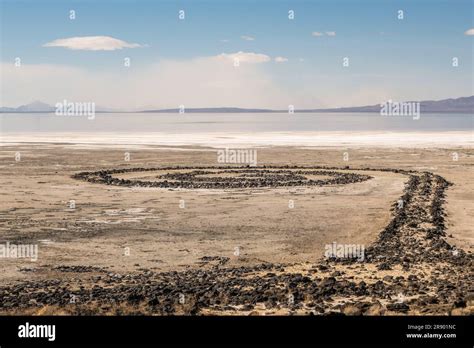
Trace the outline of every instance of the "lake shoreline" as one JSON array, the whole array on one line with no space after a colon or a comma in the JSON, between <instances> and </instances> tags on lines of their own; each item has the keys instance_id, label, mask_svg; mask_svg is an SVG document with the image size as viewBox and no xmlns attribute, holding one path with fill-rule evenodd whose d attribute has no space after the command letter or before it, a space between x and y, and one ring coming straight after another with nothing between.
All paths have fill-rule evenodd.
<instances>
[{"instance_id":1,"label":"lake shoreline","mask_svg":"<svg viewBox=\"0 0 474 348\"><path fill-rule=\"evenodd\" d=\"M63 144L105 146L122 146L129 145L198 146L220 148L237 146L246 147L277 146L338 147L354 146L359 147L367 146L386 147L427 147L440 148L453 146L464 147L474 147L474 133L470 131L421 132L417 131L407 132L378 132L374 131L360 132L327 132L256 132L252 133L242 132L207 132L197 133L133 132L67 132L45 133L41 132L29 133L0 133L0 146L6 146L18 144L56 144Z\"/></svg>"}]
</instances>

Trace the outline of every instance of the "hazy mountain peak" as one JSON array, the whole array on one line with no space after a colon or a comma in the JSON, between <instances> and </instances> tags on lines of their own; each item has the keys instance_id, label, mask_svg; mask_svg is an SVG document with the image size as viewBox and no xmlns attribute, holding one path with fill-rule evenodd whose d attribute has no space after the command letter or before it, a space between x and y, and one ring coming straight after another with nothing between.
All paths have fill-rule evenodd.
<instances>
[{"instance_id":1,"label":"hazy mountain peak","mask_svg":"<svg viewBox=\"0 0 474 348\"><path fill-rule=\"evenodd\" d=\"M28 104L24 105L23 105L17 108L16 107L16 111L23 112L48 112L53 111L56 109L54 107L40 101L34 101Z\"/></svg>"}]
</instances>

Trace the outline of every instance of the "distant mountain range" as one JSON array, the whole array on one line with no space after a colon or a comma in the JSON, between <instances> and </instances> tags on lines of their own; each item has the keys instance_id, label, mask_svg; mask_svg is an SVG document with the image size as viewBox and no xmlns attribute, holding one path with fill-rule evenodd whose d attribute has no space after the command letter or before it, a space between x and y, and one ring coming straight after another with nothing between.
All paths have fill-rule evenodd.
<instances>
[{"instance_id":1,"label":"distant mountain range","mask_svg":"<svg viewBox=\"0 0 474 348\"><path fill-rule=\"evenodd\" d=\"M0 113L53 113L56 111L56 107L47 104L40 101L34 101L34 102L14 108L10 107L0 107ZM106 108L104 107L96 106L96 112L102 113L103 112L120 112L113 109Z\"/></svg>"},{"instance_id":2,"label":"distant mountain range","mask_svg":"<svg viewBox=\"0 0 474 348\"><path fill-rule=\"evenodd\" d=\"M474 114L474 96L470 96L468 97L453 98L434 101L431 100L427 101L420 101L420 112L425 113L469 113ZM303 110L300 112L378 112L382 109L380 104L366 106L325 109ZM407 103L415 102L413 100Z\"/></svg>"},{"instance_id":3,"label":"distant mountain range","mask_svg":"<svg viewBox=\"0 0 474 348\"><path fill-rule=\"evenodd\" d=\"M9 113L21 113L42 112L55 112L55 107L53 107L49 105L39 101L36 101L31 103L17 107L18 108L6 107L0 107L0 112Z\"/></svg>"},{"instance_id":4,"label":"distant mountain range","mask_svg":"<svg viewBox=\"0 0 474 348\"><path fill-rule=\"evenodd\" d=\"M420 112L425 113L466 113L474 114L474 95L467 97L453 98L434 101L420 101ZM185 113L288 113L288 110L260 109L229 107L214 107L210 108L186 108ZM356 107L331 108L319 109L295 109L294 113L316 113L323 112L346 113L369 112L379 113L381 109L380 104L371 105ZM48 113L55 112L55 107L49 105L39 101L13 108L9 107L0 107L0 113ZM132 112L147 113L180 113L180 108L172 109L142 110ZM109 113L130 112L128 111L121 111L105 108L96 107L96 112L101 113Z\"/></svg>"},{"instance_id":5,"label":"distant mountain range","mask_svg":"<svg viewBox=\"0 0 474 348\"><path fill-rule=\"evenodd\" d=\"M186 108L185 111L187 113L274 113L289 112L286 110L258 109L247 108L227 107L214 107L210 108ZM180 109L176 108L174 109L164 109L150 110L138 111L144 113L179 113Z\"/></svg>"}]
</instances>

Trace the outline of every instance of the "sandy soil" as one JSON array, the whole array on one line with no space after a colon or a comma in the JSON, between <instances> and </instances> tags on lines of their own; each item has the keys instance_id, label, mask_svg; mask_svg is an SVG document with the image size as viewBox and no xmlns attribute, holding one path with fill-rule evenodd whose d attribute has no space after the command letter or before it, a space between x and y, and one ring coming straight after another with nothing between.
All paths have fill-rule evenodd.
<instances>
[{"instance_id":1,"label":"sandy soil","mask_svg":"<svg viewBox=\"0 0 474 348\"><path fill-rule=\"evenodd\" d=\"M372 179L358 183L317 187L213 189L182 189L132 188L89 183L71 178L77 172L116 168L182 166L216 166L216 151L210 148L184 147L109 148L89 146L85 147L63 144L26 144L0 148L0 175L2 179L0 207L0 242L39 244L39 259L35 262L23 259L0 259L2 265L1 284L12 284L27 280L41 280L72 276L57 271L58 266L93 266L124 274L149 270L156 272L203 268L205 256L230 258L226 266L250 266L265 263L312 263L324 257L325 245L334 242L370 246L392 217L391 207L403 193L408 177L394 172L362 171L357 173L371 175ZM455 184L446 191L447 241L465 251L472 251L474 246L472 219L474 215L473 167L474 153L473 149L397 148L316 148L268 147L258 149L258 165L332 166L358 168L393 168L432 172ZM125 177L143 178L143 174L133 172ZM15 161L16 152L21 153L21 161ZM342 159L345 152L350 156L347 162ZM125 161L126 152L130 153L130 161ZM289 207L290 200L294 202L294 208ZM453 160L454 153L459 159Z\"/></svg>"}]
</instances>

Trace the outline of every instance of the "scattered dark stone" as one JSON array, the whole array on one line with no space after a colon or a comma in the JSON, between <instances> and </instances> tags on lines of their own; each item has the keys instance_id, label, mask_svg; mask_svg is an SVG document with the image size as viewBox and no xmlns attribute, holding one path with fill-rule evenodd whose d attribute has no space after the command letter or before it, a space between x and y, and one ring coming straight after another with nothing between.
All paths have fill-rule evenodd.
<instances>
[{"instance_id":1,"label":"scattered dark stone","mask_svg":"<svg viewBox=\"0 0 474 348\"><path fill-rule=\"evenodd\" d=\"M407 304L403 303L395 303L393 304L389 304L387 305L387 309L391 311L398 312L406 313L408 312L410 308Z\"/></svg>"},{"instance_id":2,"label":"scattered dark stone","mask_svg":"<svg viewBox=\"0 0 474 348\"><path fill-rule=\"evenodd\" d=\"M455 300L454 305L455 308L465 308L466 306L466 300L463 298L459 298Z\"/></svg>"},{"instance_id":3,"label":"scattered dark stone","mask_svg":"<svg viewBox=\"0 0 474 348\"><path fill-rule=\"evenodd\" d=\"M380 264L379 264L377 268L379 270L390 270L392 269L389 263L385 262Z\"/></svg>"}]
</instances>

